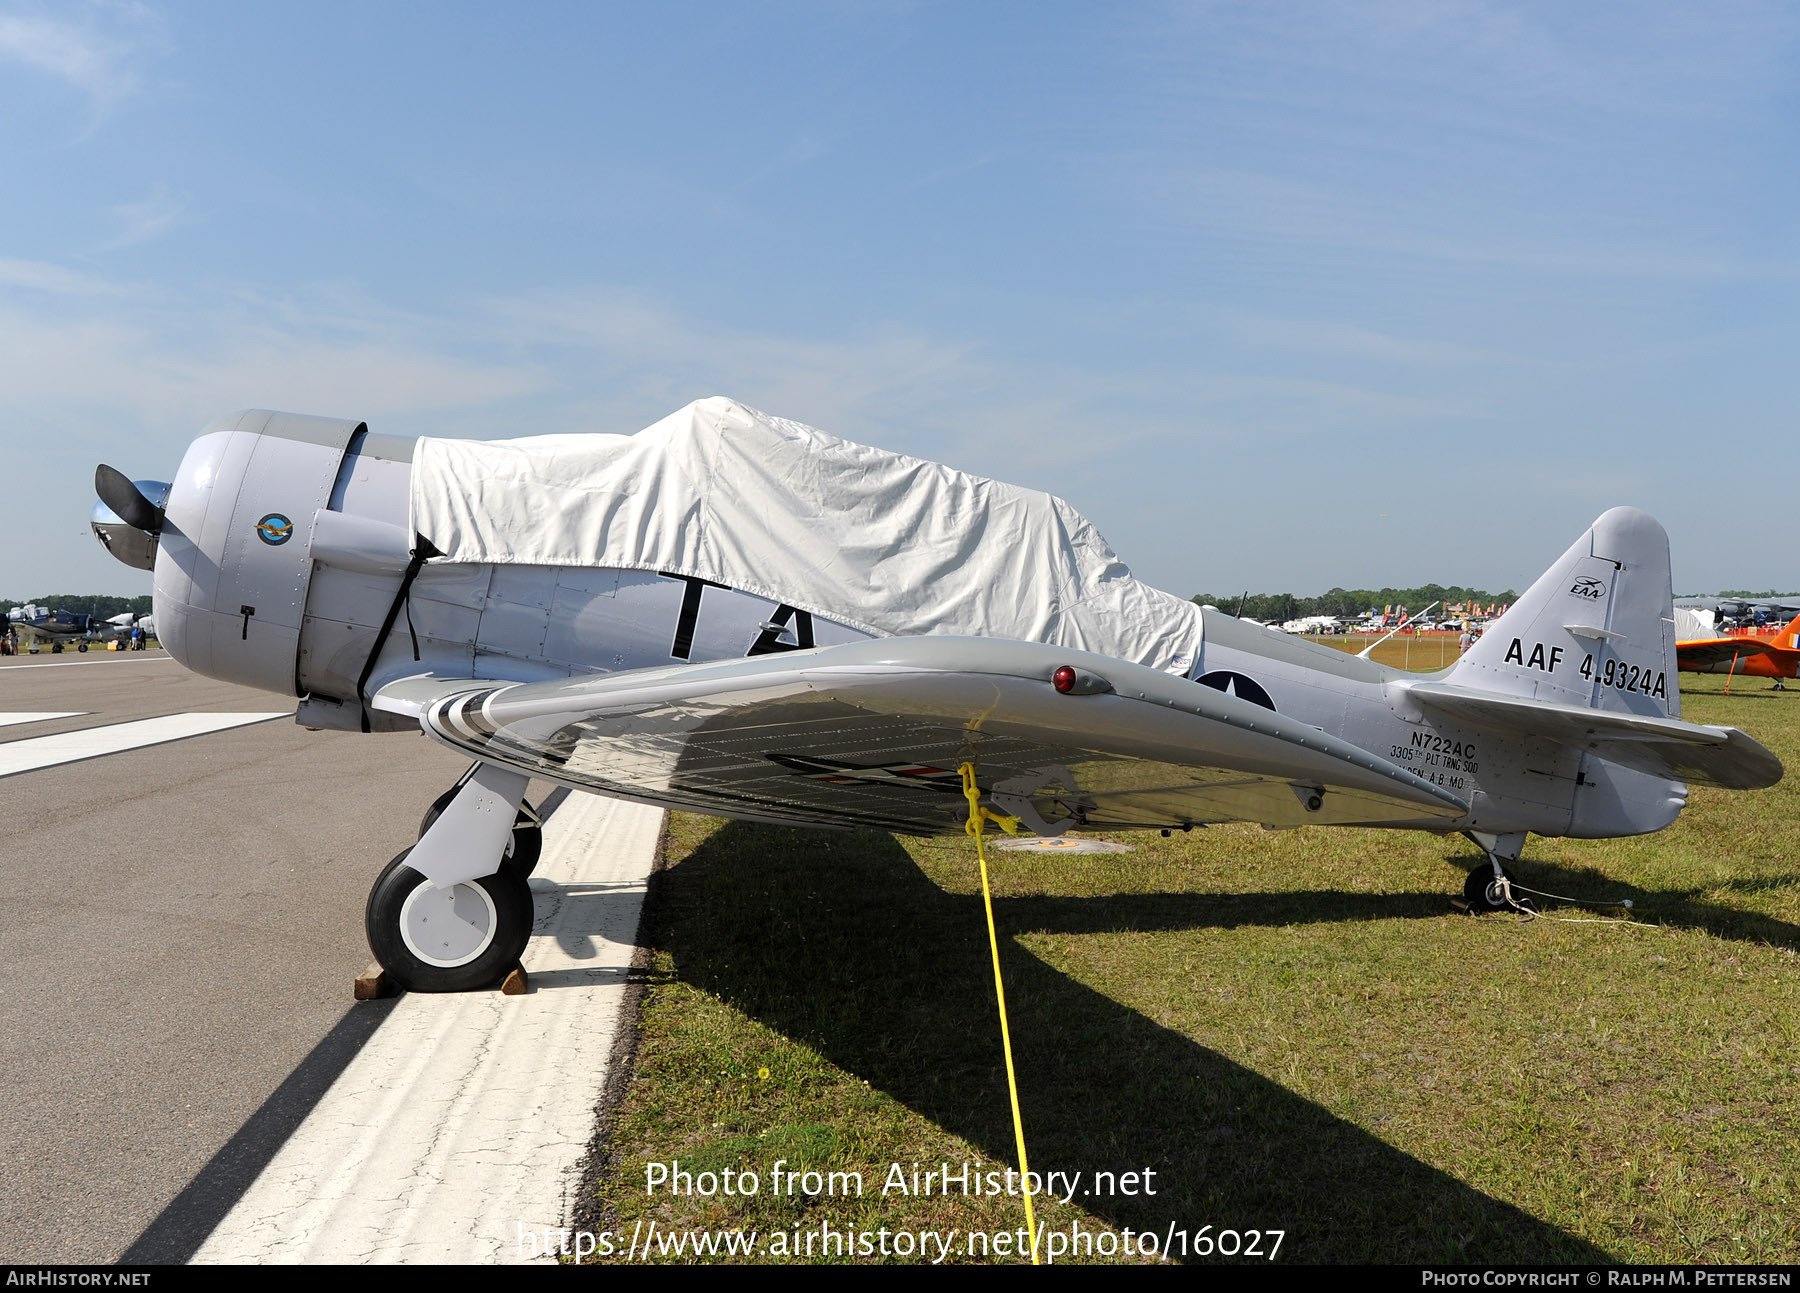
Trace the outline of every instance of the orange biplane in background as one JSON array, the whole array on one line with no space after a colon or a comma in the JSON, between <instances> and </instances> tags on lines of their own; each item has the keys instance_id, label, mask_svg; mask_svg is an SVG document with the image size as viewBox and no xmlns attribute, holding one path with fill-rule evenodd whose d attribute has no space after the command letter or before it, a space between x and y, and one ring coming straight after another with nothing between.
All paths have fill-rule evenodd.
<instances>
[{"instance_id":1,"label":"orange biplane in background","mask_svg":"<svg viewBox=\"0 0 1800 1293\"><path fill-rule=\"evenodd\" d=\"M1690 672L1704 672L1775 679L1775 689L1784 690L1783 679L1800 677L1800 615L1772 635L1754 633L1720 636L1698 617L1682 608L1676 608L1675 615L1677 636L1676 651L1679 670Z\"/></svg>"}]
</instances>

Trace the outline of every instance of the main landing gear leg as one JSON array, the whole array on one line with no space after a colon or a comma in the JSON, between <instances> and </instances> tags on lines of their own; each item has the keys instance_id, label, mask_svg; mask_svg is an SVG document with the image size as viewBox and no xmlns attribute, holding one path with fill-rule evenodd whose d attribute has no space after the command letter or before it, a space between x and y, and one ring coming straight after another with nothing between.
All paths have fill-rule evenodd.
<instances>
[{"instance_id":1,"label":"main landing gear leg","mask_svg":"<svg viewBox=\"0 0 1800 1293\"><path fill-rule=\"evenodd\" d=\"M1499 835L1471 830L1462 833L1487 855L1487 860L1473 868L1465 882L1463 896L1472 914L1509 910L1531 910L1530 899L1514 890L1514 878L1502 862L1517 862L1527 835L1521 832Z\"/></svg>"},{"instance_id":2,"label":"main landing gear leg","mask_svg":"<svg viewBox=\"0 0 1800 1293\"><path fill-rule=\"evenodd\" d=\"M518 871L527 878L534 872L542 852L542 819L534 807L522 801L516 814L513 829L507 838L500 866ZM469 780L483 765L475 763L453 787L437 798L423 815L419 829L420 838L424 836Z\"/></svg>"},{"instance_id":3,"label":"main landing gear leg","mask_svg":"<svg viewBox=\"0 0 1800 1293\"><path fill-rule=\"evenodd\" d=\"M517 965L533 929L533 900L527 878L542 846L536 814L521 810L526 777L491 765L477 764L426 815L419 842L390 861L371 890L365 913L366 932L376 960L404 989L432 992L461 991L494 986Z\"/></svg>"}]
</instances>

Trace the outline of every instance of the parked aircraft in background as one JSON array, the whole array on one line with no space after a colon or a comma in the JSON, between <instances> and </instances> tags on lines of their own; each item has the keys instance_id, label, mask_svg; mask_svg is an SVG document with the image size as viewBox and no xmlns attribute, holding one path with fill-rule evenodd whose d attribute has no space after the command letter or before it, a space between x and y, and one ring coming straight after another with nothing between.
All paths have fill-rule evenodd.
<instances>
[{"instance_id":1,"label":"parked aircraft in background","mask_svg":"<svg viewBox=\"0 0 1800 1293\"><path fill-rule=\"evenodd\" d=\"M1711 611L1719 621L1729 620L1735 626L1781 625L1800 613L1800 598L1766 598L1698 597L1682 599L1677 608L1700 611Z\"/></svg>"},{"instance_id":2,"label":"parked aircraft in background","mask_svg":"<svg viewBox=\"0 0 1800 1293\"><path fill-rule=\"evenodd\" d=\"M154 614L136 615L130 612L123 612L105 620L113 637L123 643L131 643L135 633L141 632L144 640L154 636Z\"/></svg>"},{"instance_id":3,"label":"parked aircraft in background","mask_svg":"<svg viewBox=\"0 0 1800 1293\"><path fill-rule=\"evenodd\" d=\"M1773 634L1719 634L1692 612L1684 608L1674 610L1677 637L1676 650L1680 669L1684 671L1773 678L1776 690L1785 690L1782 679L1800 677L1800 614Z\"/></svg>"},{"instance_id":4,"label":"parked aircraft in background","mask_svg":"<svg viewBox=\"0 0 1800 1293\"><path fill-rule=\"evenodd\" d=\"M299 697L296 719L310 728L425 732L476 761L374 884L365 916L372 949L397 980L417 990L455 990L492 984L515 964L530 934L537 825L523 799L530 777L603 794L757 821L949 835L964 830L963 768L989 812L1034 835L1246 821L1272 826L1361 825L1463 833L1485 852L1463 892L1482 911L1519 904L1504 862L1518 857L1528 833L1601 838L1662 830L1680 814L1691 782L1748 790L1776 783L1782 764L1743 731L1680 720L1666 533L1630 507L1607 511L1450 670L1413 675L1204 609L1135 581L1089 523L1060 500L858 445L718 399L698 402L635 436L562 436L491 443L383 438L356 422L252 411L218 421L190 447L171 486L135 484L108 466L97 469L95 530L114 555L155 571L155 612L163 646L197 673Z\"/></svg>"},{"instance_id":5,"label":"parked aircraft in background","mask_svg":"<svg viewBox=\"0 0 1800 1293\"><path fill-rule=\"evenodd\" d=\"M103 628L103 623L94 616L63 611L51 611L34 603L19 607L14 607L6 614L10 626L31 652L36 653L44 643L50 646L52 653L61 653L67 645L74 645L78 652L87 652L90 642Z\"/></svg>"},{"instance_id":6,"label":"parked aircraft in background","mask_svg":"<svg viewBox=\"0 0 1800 1293\"><path fill-rule=\"evenodd\" d=\"M1334 634L1342 631L1342 624L1338 617L1326 615L1303 617L1285 622L1278 627L1285 633L1300 635L1311 634Z\"/></svg>"}]
</instances>

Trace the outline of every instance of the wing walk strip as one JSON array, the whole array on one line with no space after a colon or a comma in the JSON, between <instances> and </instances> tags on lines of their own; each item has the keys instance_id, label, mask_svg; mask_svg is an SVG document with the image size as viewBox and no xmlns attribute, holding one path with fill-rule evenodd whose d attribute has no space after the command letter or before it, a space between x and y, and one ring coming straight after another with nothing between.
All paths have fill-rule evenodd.
<instances>
[{"instance_id":1,"label":"wing walk strip","mask_svg":"<svg viewBox=\"0 0 1800 1293\"><path fill-rule=\"evenodd\" d=\"M512 1263L543 1256L542 1232L564 1226L621 1016L637 923L663 820L661 809L577 793L547 821L544 855L532 880L538 916L524 960L533 990L515 998L495 992L405 996L194 1257L195 1263Z\"/></svg>"},{"instance_id":2,"label":"wing walk strip","mask_svg":"<svg viewBox=\"0 0 1800 1293\"><path fill-rule=\"evenodd\" d=\"M183 713L0 743L0 778L267 721L291 717L291 711L246 713ZM33 715L34 720L48 718L53 715Z\"/></svg>"}]
</instances>

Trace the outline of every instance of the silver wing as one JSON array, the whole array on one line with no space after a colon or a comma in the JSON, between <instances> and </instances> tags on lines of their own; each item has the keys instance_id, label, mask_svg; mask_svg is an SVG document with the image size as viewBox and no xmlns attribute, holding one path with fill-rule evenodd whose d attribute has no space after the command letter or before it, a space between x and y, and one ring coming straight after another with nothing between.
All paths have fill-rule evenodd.
<instances>
[{"instance_id":1,"label":"silver wing","mask_svg":"<svg viewBox=\"0 0 1800 1293\"><path fill-rule=\"evenodd\" d=\"M960 833L967 816L957 769L974 762L985 802L1043 835L1079 828L1173 827L1239 819L1282 828L1304 824L1442 826L1468 812L1466 803L1396 764L1258 705L1132 663L1041 644L948 636L884 639L751 659L524 684L422 677L391 682L373 698L376 708L416 716L429 733L477 758L579 788L712 814L793 824L872 827L912 834ZM1065 665L1076 672L1073 691L1059 692L1051 679Z\"/></svg>"}]
</instances>

